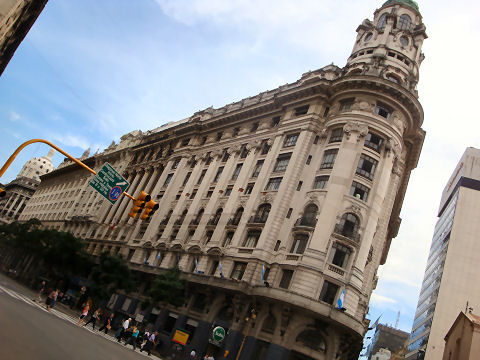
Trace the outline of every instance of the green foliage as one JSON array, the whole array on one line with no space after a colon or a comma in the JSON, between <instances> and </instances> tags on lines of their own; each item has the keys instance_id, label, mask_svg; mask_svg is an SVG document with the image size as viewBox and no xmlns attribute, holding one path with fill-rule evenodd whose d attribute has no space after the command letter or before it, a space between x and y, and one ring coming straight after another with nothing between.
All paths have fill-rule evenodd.
<instances>
[{"instance_id":1,"label":"green foliage","mask_svg":"<svg viewBox=\"0 0 480 360\"><path fill-rule=\"evenodd\" d=\"M184 302L185 298L185 294L184 292L186 281L180 278L180 271L177 265L174 267L169 269L156 277L148 294L152 299L154 303L159 303L170 304L176 307L181 306Z\"/></svg>"},{"instance_id":2,"label":"green foliage","mask_svg":"<svg viewBox=\"0 0 480 360\"><path fill-rule=\"evenodd\" d=\"M91 271L90 278L95 284L91 286L90 291L91 295L96 298L106 300L117 290L123 290L128 293L135 290L136 286L130 268L122 257L110 255L107 251L100 254L98 260L98 264Z\"/></svg>"}]
</instances>

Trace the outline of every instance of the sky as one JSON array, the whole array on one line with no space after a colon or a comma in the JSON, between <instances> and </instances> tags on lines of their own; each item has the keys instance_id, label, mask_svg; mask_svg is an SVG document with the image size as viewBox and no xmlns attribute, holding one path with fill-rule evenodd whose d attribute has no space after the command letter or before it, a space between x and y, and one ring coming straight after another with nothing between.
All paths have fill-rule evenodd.
<instances>
[{"instance_id":1,"label":"sky","mask_svg":"<svg viewBox=\"0 0 480 360\"><path fill-rule=\"evenodd\" d=\"M299 79L303 73L333 63L343 68L353 47L357 26L366 18L372 19L374 12L384 1L360 0L107 0L50 0L0 78L0 116L4 137L0 149L0 163L4 163L17 146L31 138L45 138L78 158L88 147L93 152L103 149L126 133L138 129L145 131L169 122L182 119L210 106L219 107ZM412 173L401 213L402 223L399 234L393 241L386 264L380 267L378 285L371 299L369 317L373 323L381 313L380 322L395 325L398 310L400 314L398 328L410 332L442 190L467 146L480 147L480 113L470 105L477 103L480 74L474 67L480 58L479 41L480 35L479 2L463 0L418 1L429 38L424 42L423 51L426 57L420 69L419 98L425 113L423 128L427 134L418 166ZM44 144L34 144L24 149L0 180L3 184L13 180L25 162L32 157L46 155L49 149ZM53 158L56 166L64 159L58 152Z\"/></svg>"}]
</instances>

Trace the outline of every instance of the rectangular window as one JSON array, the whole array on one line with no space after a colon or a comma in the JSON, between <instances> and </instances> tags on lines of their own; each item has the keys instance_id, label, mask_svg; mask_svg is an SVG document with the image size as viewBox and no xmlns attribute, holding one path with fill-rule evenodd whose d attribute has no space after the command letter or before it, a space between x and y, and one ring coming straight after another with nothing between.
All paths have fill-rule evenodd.
<instances>
[{"instance_id":1,"label":"rectangular window","mask_svg":"<svg viewBox=\"0 0 480 360\"><path fill-rule=\"evenodd\" d=\"M188 172L186 175L182 185L183 188L187 183L192 173L193 172Z\"/></svg>"},{"instance_id":2,"label":"rectangular window","mask_svg":"<svg viewBox=\"0 0 480 360\"><path fill-rule=\"evenodd\" d=\"M280 120L280 116L277 116L273 118L272 121L272 127L277 127L279 124Z\"/></svg>"},{"instance_id":3,"label":"rectangular window","mask_svg":"<svg viewBox=\"0 0 480 360\"><path fill-rule=\"evenodd\" d=\"M203 136L201 140L200 145L204 145L206 142L208 137L207 136Z\"/></svg>"},{"instance_id":4,"label":"rectangular window","mask_svg":"<svg viewBox=\"0 0 480 360\"><path fill-rule=\"evenodd\" d=\"M340 100L340 107L339 111L350 111L354 102L354 98L348 98L346 99Z\"/></svg>"},{"instance_id":5,"label":"rectangular window","mask_svg":"<svg viewBox=\"0 0 480 360\"><path fill-rule=\"evenodd\" d=\"M307 114L309 109L309 105L305 105L300 107L295 108L295 116L299 116Z\"/></svg>"},{"instance_id":6,"label":"rectangular window","mask_svg":"<svg viewBox=\"0 0 480 360\"><path fill-rule=\"evenodd\" d=\"M312 155L308 155L306 162L306 165L309 165L310 164L312 159Z\"/></svg>"},{"instance_id":7,"label":"rectangular window","mask_svg":"<svg viewBox=\"0 0 480 360\"><path fill-rule=\"evenodd\" d=\"M298 132L297 134L291 134L286 136L283 145L283 147L290 147L295 146L299 136Z\"/></svg>"},{"instance_id":8,"label":"rectangular window","mask_svg":"<svg viewBox=\"0 0 480 360\"><path fill-rule=\"evenodd\" d=\"M287 167L292 154L293 153L288 153L284 154L280 154L277 159L274 167L273 172L283 172L285 171Z\"/></svg>"},{"instance_id":9,"label":"rectangular window","mask_svg":"<svg viewBox=\"0 0 480 360\"><path fill-rule=\"evenodd\" d=\"M210 242L213 235L213 231L211 230L210 230L206 232L205 239L205 244L208 244Z\"/></svg>"},{"instance_id":10,"label":"rectangular window","mask_svg":"<svg viewBox=\"0 0 480 360\"><path fill-rule=\"evenodd\" d=\"M236 180L238 177L242 168L243 164L244 163L241 163L237 164L233 174L232 176L232 180Z\"/></svg>"},{"instance_id":11,"label":"rectangular window","mask_svg":"<svg viewBox=\"0 0 480 360\"><path fill-rule=\"evenodd\" d=\"M356 173L367 178L371 180L373 180L374 175L378 161L364 154L361 154L359 162L357 168Z\"/></svg>"},{"instance_id":12,"label":"rectangular window","mask_svg":"<svg viewBox=\"0 0 480 360\"><path fill-rule=\"evenodd\" d=\"M254 185L256 184L254 183L248 183L246 187L244 193L246 195L250 195L252 193Z\"/></svg>"},{"instance_id":13,"label":"rectangular window","mask_svg":"<svg viewBox=\"0 0 480 360\"><path fill-rule=\"evenodd\" d=\"M329 139L329 143L340 142L342 141L343 135L343 128L337 128L333 130L332 131Z\"/></svg>"},{"instance_id":14,"label":"rectangular window","mask_svg":"<svg viewBox=\"0 0 480 360\"><path fill-rule=\"evenodd\" d=\"M212 267L210 268L209 275L215 275L216 271L218 267L219 263L218 261L213 261Z\"/></svg>"},{"instance_id":15,"label":"rectangular window","mask_svg":"<svg viewBox=\"0 0 480 360\"><path fill-rule=\"evenodd\" d=\"M210 154L212 153L208 152L206 156L205 163L205 165L209 165L211 163L212 159L211 155Z\"/></svg>"},{"instance_id":16,"label":"rectangular window","mask_svg":"<svg viewBox=\"0 0 480 360\"><path fill-rule=\"evenodd\" d=\"M377 102L377 106L375 108L375 112L376 114L385 118L388 119L390 118L392 112L393 112L391 108L388 106L380 102Z\"/></svg>"},{"instance_id":17,"label":"rectangular window","mask_svg":"<svg viewBox=\"0 0 480 360\"><path fill-rule=\"evenodd\" d=\"M238 136L240 129L239 127L235 127L233 130L233 137L234 137Z\"/></svg>"},{"instance_id":18,"label":"rectangular window","mask_svg":"<svg viewBox=\"0 0 480 360\"><path fill-rule=\"evenodd\" d=\"M224 149L223 155L222 156L222 160L220 161L225 162L229 159L230 154L229 156L228 149Z\"/></svg>"},{"instance_id":19,"label":"rectangular window","mask_svg":"<svg viewBox=\"0 0 480 360\"><path fill-rule=\"evenodd\" d=\"M298 191L300 191L303 184L303 181L299 181L296 189Z\"/></svg>"},{"instance_id":20,"label":"rectangular window","mask_svg":"<svg viewBox=\"0 0 480 360\"><path fill-rule=\"evenodd\" d=\"M204 177L206 173L207 169L203 169L199 178L197 182L197 185L200 185L203 180Z\"/></svg>"},{"instance_id":21,"label":"rectangular window","mask_svg":"<svg viewBox=\"0 0 480 360\"><path fill-rule=\"evenodd\" d=\"M318 135L316 136L315 137L313 143L314 144L318 144L318 142L320 138Z\"/></svg>"},{"instance_id":22,"label":"rectangular window","mask_svg":"<svg viewBox=\"0 0 480 360\"><path fill-rule=\"evenodd\" d=\"M246 158L248 154L249 150L247 148L247 144L243 144L241 148L240 157L242 159Z\"/></svg>"},{"instance_id":23,"label":"rectangular window","mask_svg":"<svg viewBox=\"0 0 480 360\"><path fill-rule=\"evenodd\" d=\"M210 191L207 191L206 197L209 198L213 195L213 190L208 190Z\"/></svg>"},{"instance_id":24,"label":"rectangular window","mask_svg":"<svg viewBox=\"0 0 480 360\"><path fill-rule=\"evenodd\" d=\"M290 218L293 210L293 208L289 208L286 215L286 218Z\"/></svg>"},{"instance_id":25,"label":"rectangular window","mask_svg":"<svg viewBox=\"0 0 480 360\"><path fill-rule=\"evenodd\" d=\"M333 168L337 154L338 154L338 149L329 149L331 150L327 150L324 152L324 156L321 164L320 169L329 169Z\"/></svg>"},{"instance_id":26,"label":"rectangular window","mask_svg":"<svg viewBox=\"0 0 480 360\"><path fill-rule=\"evenodd\" d=\"M319 300L327 303L333 305L335 300L336 296L339 286L332 283L326 280L325 280L322 287L319 298Z\"/></svg>"},{"instance_id":27,"label":"rectangular window","mask_svg":"<svg viewBox=\"0 0 480 360\"><path fill-rule=\"evenodd\" d=\"M265 190L278 190L280 186L281 180L282 182L282 177L279 177L275 178L270 178L269 181L266 186Z\"/></svg>"},{"instance_id":28,"label":"rectangular window","mask_svg":"<svg viewBox=\"0 0 480 360\"><path fill-rule=\"evenodd\" d=\"M360 183L353 181L352 184L350 191L350 195L355 197L360 200L367 202L369 192L369 188Z\"/></svg>"},{"instance_id":29,"label":"rectangular window","mask_svg":"<svg viewBox=\"0 0 480 360\"><path fill-rule=\"evenodd\" d=\"M172 162L172 167L170 168L174 169L177 169L180 162L180 159L175 159L173 163Z\"/></svg>"},{"instance_id":30,"label":"rectangular window","mask_svg":"<svg viewBox=\"0 0 480 360\"><path fill-rule=\"evenodd\" d=\"M279 287L284 289L288 289L292 279L294 271L292 270L283 270L282 273L282 277L279 284Z\"/></svg>"},{"instance_id":31,"label":"rectangular window","mask_svg":"<svg viewBox=\"0 0 480 360\"><path fill-rule=\"evenodd\" d=\"M245 247L251 248L255 248L257 244L259 238L261 234L261 231L257 230L252 230L250 231L249 231L243 245Z\"/></svg>"},{"instance_id":32,"label":"rectangular window","mask_svg":"<svg viewBox=\"0 0 480 360\"><path fill-rule=\"evenodd\" d=\"M243 276L246 269L247 263L239 262L235 262L234 265L232 272L230 277L233 279L241 280Z\"/></svg>"},{"instance_id":33,"label":"rectangular window","mask_svg":"<svg viewBox=\"0 0 480 360\"><path fill-rule=\"evenodd\" d=\"M323 117L327 117L329 113L330 107L325 107L325 108L324 112Z\"/></svg>"},{"instance_id":34,"label":"rectangular window","mask_svg":"<svg viewBox=\"0 0 480 360\"><path fill-rule=\"evenodd\" d=\"M224 196L227 197L231 195L233 188L233 186L228 186L225 191Z\"/></svg>"},{"instance_id":35,"label":"rectangular window","mask_svg":"<svg viewBox=\"0 0 480 360\"><path fill-rule=\"evenodd\" d=\"M347 266L349 257L351 252L349 248L338 243L334 243L332 246L332 249L330 253L328 261L330 262L330 263L345 269Z\"/></svg>"},{"instance_id":36,"label":"rectangular window","mask_svg":"<svg viewBox=\"0 0 480 360\"><path fill-rule=\"evenodd\" d=\"M234 232L228 232L225 237L223 245L223 247L225 247L229 246L233 238L234 234Z\"/></svg>"},{"instance_id":37,"label":"rectangular window","mask_svg":"<svg viewBox=\"0 0 480 360\"><path fill-rule=\"evenodd\" d=\"M186 138L182 139L182 141L181 146L188 146L189 142L190 142L190 138Z\"/></svg>"},{"instance_id":38,"label":"rectangular window","mask_svg":"<svg viewBox=\"0 0 480 360\"><path fill-rule=\"evenodd\" d=\"M380 137L374 134L370 133L369 132L366 136L364 145L376 151L377 152L379 152L383 143L383 139Z\"/></svg>"},{"instance_id":39,"label":"rectangular window","mask_svg":"<svg viewBox=\"0 0 480 360\"><path fill-rule=\"evenodd\" d=\"M173 177L173 173L169 174L168 174L163 185L163 187L167 187L171 181Z\"/></svg>"},{"instance_id":40,"label":"rectangular window","mask_svg":"<svg viewBox=\"0 0 480 360\"><path fill-rule=\"evenodd\" d=\"M218 182L222 173L224 169L224 167L222 166L220 167L219 167L213 181L214 183Z\"/></svg>"},{"instance_id":41,"label":"rectangular window","mask_svg":"<svg viewBox=\"0 0 480 360\"><path fill-rule=\"evenodd\" d=\"M313 189L324 189L326 186L328 182L329 178L328 174L327 176L319 176L315 177L314 183L313 185Z\"/></svg>"},{"instance_id":42,"label":"rectangular window","mask_svg":"<svg viewBox=\"0 0 480 360\"><path fill-rule=\"evenodd\" d=\"M300 234L296 234L290 251L291 253L302 254L304 253L308 242L308 235Z\"/></svg>"},{"instance_id":43,"label":"rectangular window","mask_svg":"<svg viewBox=\"0 0 480 360\"><path fill-rule=\"evenodd\" d=\"M259 123L260 122L254 122L252 125L250 132L254 132L258 129Z\"/></svg>"},{"instance_id":44,"label":"rectangular window","mask_svg":"<svg viewBox=\"0 0 480 360\"><path fill-rule=\"evenodd\" d=\"M191 194L189 198L192 199L194 199L196 195L197 191L197 189L194 189Z\"/></svg>"},{"instance_id":45,"label":"rectangular window","mask_svg":"<svg viewBox=\"0 0 480 360\"><path fill-rule=\"evenodd\" d=\"M216 139L216 141L220 141L222 139L223 133L224 132L217 132Z\"/></svg>"},{"instance_id":46,"label":"rectangular window","mask_svg":"<svg viewBox=\"0 0 480 360\"><path fill-rule=\"evenodd\" d=\"M264 160L258 160L255 166L253 173L252 172L252 177L258 177L264 162Z\"/></svg>"},{"instance_id":47,"label":"rectangular window","mask_svg":"<svg viewBox=\"0 0 480 360\"><path fill-rule=\"evenodd\" d=\"M265 155L269 152L270 148L269 141L268 139L264 140L263 139L261 146L261 155Z\"/></svg>"}]
</instances>

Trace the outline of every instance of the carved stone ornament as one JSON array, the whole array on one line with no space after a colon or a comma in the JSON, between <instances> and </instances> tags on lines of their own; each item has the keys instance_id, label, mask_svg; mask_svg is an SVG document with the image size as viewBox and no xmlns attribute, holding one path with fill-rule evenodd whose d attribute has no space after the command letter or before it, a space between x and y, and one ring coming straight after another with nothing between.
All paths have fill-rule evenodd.
<instances>
[{"instance_id":1,"label":"carved stone ornament","mask_svg":"<svg viewBox=\"0 0 480 360\"><path fill-rule=\"evenodd\" d=\"M324 130L323 128L319 134L319 137L323 139L327 138L328 134L327 128L326 130L324 127Z\"/></svg>"},{"instance_id":2,"label":"carved stone ornament","mask_svg":"<svg viewBox=\"0 0 480 360\"><path fill-rule=\"evenodd\" d=\"M260 150L262 146L262 141L258 139L259 140L255 140L250 143L251 148L255 149L256 150Z\"/></svg>"},{"instance_id":3,"label":"carved stone ornament","mask_svg":"<svg viewBox=\"0 0 480 360\"><path fill-rule=\"evenodd\" d=\"M236 145L231 148L231 152L232 154L236 154L240 153L240 152L242 148L240 144L238 144Z\"/></svg>"},{"instance_id":4,"label":"carved stone ornament","mask_svg":"<svg viewBox=\"0 0 480 360\"><path fill-rule=\"evenodd\" d=\"M192 156L187 160L187 164L189 165L195 162L196 160L196 156L194 155Z\"/></svg>"},{"instance_id":5,"label":"carved stone ornament","mask_svg":"<svg viewBox=\"0 0 480 360\"><path fill-rule=\"evenodd\" d=\"M399 158L401 155L401 150L400 146L397 141L391 138L390 138L386 141L385 145L385 149L387 153L393 153L395 159Z\"/></svg>"},{"instance_id":6,"label":"carved stone ornament","mask_svg":"<svg viewBox=\"0 0 480 360\"><path fill-rule=\"evenodd\" d=\"M360 138L365 137L368 133L368 126L364 124L357 122L353 121L349 121L344 125L343 129L347 139L349 139L352 133L358 133L357 140L359 142Z\"/></svg>"},{"instance_id":7,"label":"carved stone ornament","mask_svg":"<svg viewBox=\"0 0 480 360\"><path fill-rule=\"evenodd\" d=\"M211 155L213 158L217 157L221 157L223 155L223 151L221 149L217 149L217 150L212 151Z\"/></svg>"},{"instance_id":8,"label":"carved stone ornament","mask_svg":"<svg viewBox=\"0 0 480 360\"><path fill-rule=\"evenodd\" d=\"M316 194L312 193L308 194L309 201L313 202L318 205L318 198Z\"/></svg>"},{"instance_id":9,"label":"carved stone ornament","mask_svg":"<svg viewBox=\"0 0 480 360\"><path fill-rule=\"evenodd\" d=\"M273 199L273 198L272 194L268 193L266 194L264 194L261 198L261 203L270 203Z\"/></svg>"},{"instance_id":10,"label":"carved stone ornament","mask_svg":"<svg viewBox=\"0 0 480 360\"><path fill-rule=\"evenodd\" d=\"M405 130L405 124L402 117L398 112L394 112L392 115L393 121L394 126L398 129L402 136Z\"/></svg>"},{"instance_id":11,"label":"carved stone ornament","mask_svg":"<svg viewBox=\"0 0 480 360\"><path fill-rule=\"evenodd\" d=\"M206 152L202 154L201 159L202 160L206 161L210 156L211 155L207 152Z\"/></svg>"},{"instance_id":12,"label":"carved stone ornament","mask_svg":"<svg viewBox=\"0 0 480 360\"><path fill-rule=\"evenodd\" d=\"M352 110L354 110L366 112L372 112L375 107L375 104L372 104L370 103L365 99L360 98L357 102L356 100L352 106Z\"/></svg>"},{"instance_id":13,"label":"carved stone ornament","mask_svg":"<svg viewBox=\"0 0 480 360\"><path fill-rule=\"evenodd\" d=\"M353 204L348 208L346 210L347 212L351 212L360 217L361 215L361 207L355 204Z\"/></svg>"}]
</instances>

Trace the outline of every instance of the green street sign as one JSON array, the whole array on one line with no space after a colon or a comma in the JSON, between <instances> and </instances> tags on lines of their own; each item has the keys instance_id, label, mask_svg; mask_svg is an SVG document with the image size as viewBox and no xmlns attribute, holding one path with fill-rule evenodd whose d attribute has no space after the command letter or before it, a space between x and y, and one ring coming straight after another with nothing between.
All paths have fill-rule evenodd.
<instances>
[{"instance_id":1,"label":"green street sign","mask_svg":"<svg viewBox=\"0 0 480 360\"><path fill-rule=\"evenodd\" d=\"M94 177L89 183L90 187L91 186L104 197L113 205L119 198L122 193L128 188L129 184L109 163L105 163L102 168Z\"/></svg>"},{"instance_id":2,"label":"green street sign","mask_svg":"<svg viewBox=\"0 0 480 360\"><path fill-rule=\"evenodd\" d=\"M217 342L222 342L225 337L225 329L222 327L218 326L213 329L213 339Z\"/></svg>"}]
</instances>

